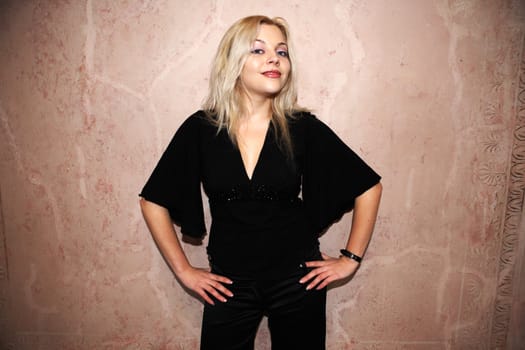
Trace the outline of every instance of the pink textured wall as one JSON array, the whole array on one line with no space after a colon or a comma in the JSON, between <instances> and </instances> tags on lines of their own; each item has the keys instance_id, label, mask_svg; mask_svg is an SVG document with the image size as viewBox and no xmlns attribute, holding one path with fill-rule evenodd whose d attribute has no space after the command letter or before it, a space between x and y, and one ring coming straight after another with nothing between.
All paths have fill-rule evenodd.
<instances>
[{"instance_id":1,"label":"pink textured wall","mask_svg":"<svg viewBox=\"0 0 525 350\"><path fill-rule=\"evenodd\" d=\"M152 241L139 212L137 195L176 127L198 107L206 92L208 67L222 33L235 19L251 14L281 15L289 20L300 62L300 103L310 107L384 176L384 196L376 231L362 267L350 283L328 291L328 349L407 349L411 350L523 348L525 341L525 232L522 213L525 182L525 66L524 59L525 6L523 1L374 0L217 1L145 0L140 1L86 0L28 1L3 0L0 7L0 349L197 349L202 305L183 290L165 264ZM350 219L348 214L322 238L322 249L334 256L343 244ZM206 265L203 247L185 246L192 263ZM264 323L257 337L257 349L269 349L268 332Z\"/></svg>"}]
</instances>

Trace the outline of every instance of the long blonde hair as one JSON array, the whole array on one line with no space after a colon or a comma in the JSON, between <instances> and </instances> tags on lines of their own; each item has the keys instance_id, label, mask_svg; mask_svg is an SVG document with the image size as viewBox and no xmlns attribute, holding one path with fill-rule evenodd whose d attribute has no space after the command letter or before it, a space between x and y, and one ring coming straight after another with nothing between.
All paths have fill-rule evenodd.
<instances>
[{"instance_id":1,"label":"long blonde hair","mask_svg":"<svg viewBox=\"0 0 525 350\"><path fill-rule=\"evenodd\" d=\"M293 112L305 109L297 105L295 52L290 42L290 36L287 23L284 19L279 17L271 18L264 16L250 16L241 19L234 23L225 33L220 43L212 65L209 83L209 93L204 103L203 108L219 129L225 128L233 143L237 144L236 125L246 108L243 103L240 76L251 47L258 33L260 26L264 24L277 26L281 31L287 42L290 65L290 70L287 81L281 90L272 100L272 117L271 122L276 131L277 143L287 155L292 155L292 144L288 127L287 116L292 117Z\"/></svg>"}]
</instances>

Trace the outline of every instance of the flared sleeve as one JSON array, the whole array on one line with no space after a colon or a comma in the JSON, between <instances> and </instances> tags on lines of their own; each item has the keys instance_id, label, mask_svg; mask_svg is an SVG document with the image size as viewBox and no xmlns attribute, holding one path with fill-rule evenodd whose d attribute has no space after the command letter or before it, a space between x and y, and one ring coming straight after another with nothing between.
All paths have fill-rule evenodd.
<instances>
[{"instance_id":1,"label":"flared sleeve","mask_svg":"<svg viewBox=\"0 0 525 350\"><path fill-rule=\"evenodd\" d=\"M201 188L199 140L199 127L202 121L193 114L184 122L176 132L141 192L140 196L167 209L173 222L181 227L181 233L192 237L202 238L206 231L202 201Z\"/></svg>"},{"instance_id":2,"label":"flared sleeve","mask_svg":"<svg viewBox=\"0 0 525 350\"><path fill-rule=\"evenodd\" d=\"M305 120L305 146L302 194L304 205L315 231L320 234L327 230L330 225L341 218L343 214L353 209L355 200L360 195L378 183L382 178L336 135L328 126L307 112L304 116Z\"/></svg>"}]
</instances>

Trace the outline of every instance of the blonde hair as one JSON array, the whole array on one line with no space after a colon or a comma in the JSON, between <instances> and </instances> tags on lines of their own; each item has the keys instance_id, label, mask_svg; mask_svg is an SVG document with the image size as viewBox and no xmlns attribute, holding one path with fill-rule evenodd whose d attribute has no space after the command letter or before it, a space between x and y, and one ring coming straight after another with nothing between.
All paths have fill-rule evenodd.
<instances>
[{"instance_id":1,"label":"blonde hair","mask_svg":"<svg viewBox=\"0 0 525 350\"><path fill-rule=\"evenodd\" d=\"M287 155L292 155L292 145L287 122L287 116L292 117L293 112L305 109L297 105L296 73L295 54L290 42L290 36L287 23L284 19L279 17L271 18L264 16L250 16L241 19L234 23L225 33L220 43L212 65L209 83L209 93L202 107L217 126L219 130L225 128L233 143L237 145L236 125L242 115L246 111L246 107L243 103L240 79L241 72L248 56L252 45L257 36L261 24L273 25L279 28L287 42L290 65L290 71L286 82L281 90L272 100L272 117L271 122L276 131L276 142Z\"/></svg>"}]
</instances>

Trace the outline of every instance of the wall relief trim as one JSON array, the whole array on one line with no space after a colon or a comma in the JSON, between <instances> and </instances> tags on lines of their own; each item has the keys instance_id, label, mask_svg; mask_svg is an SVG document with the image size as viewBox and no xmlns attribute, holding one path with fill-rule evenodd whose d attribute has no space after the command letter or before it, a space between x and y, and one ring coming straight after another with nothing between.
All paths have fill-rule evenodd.
<instances>
[{"instance_id":1,"label":"wall relief trim","mask_svg":"<svg viewBox=\"0 0 525 350\"><path fill-rule=\"evenodd\" d=\"M506 204L498 271L496 292L493 313L493 319L490 340L490 349L505 349L511 314L513 293L513 279L515 266L517 258L520 234L519 229L524 202L525 182L525 37L522 44L521 60L518 79L519 79L518 91L516 103L516 123L514 131L510 165L510 173L508 177L508 190Z\"/></svg>"}]
</instances>

